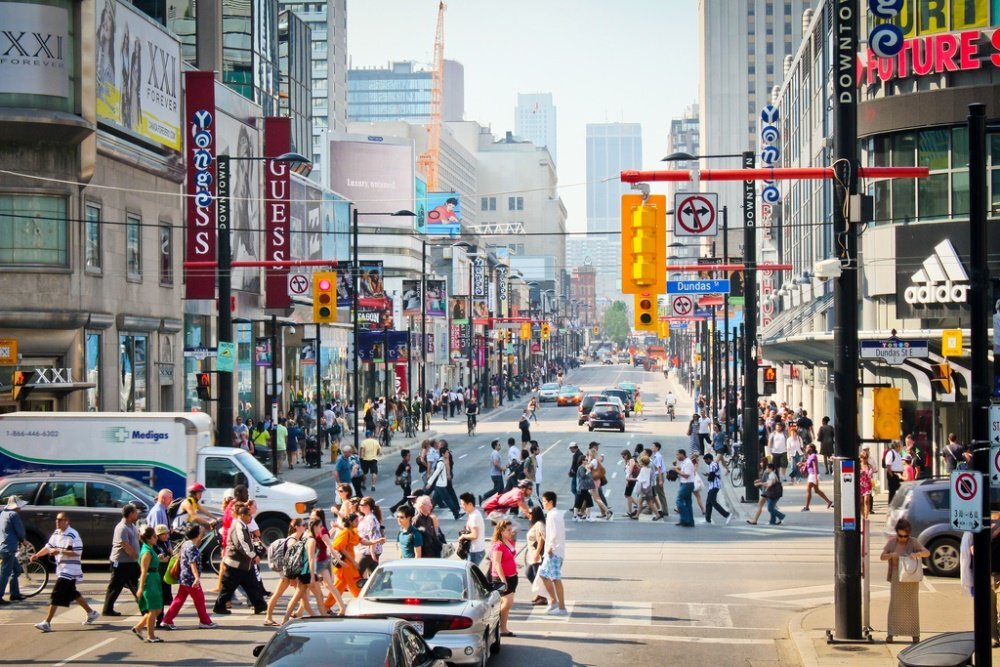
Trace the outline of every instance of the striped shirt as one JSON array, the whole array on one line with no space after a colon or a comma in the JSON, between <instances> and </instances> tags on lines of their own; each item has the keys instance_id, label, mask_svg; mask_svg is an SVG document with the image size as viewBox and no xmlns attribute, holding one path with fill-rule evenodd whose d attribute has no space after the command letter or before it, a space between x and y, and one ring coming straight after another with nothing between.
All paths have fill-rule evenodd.
<instances>
[{"instance_id":1,"label":"striped shirt","mask_svg":"<svg viewBox=\"0 0 1000 667\"><path fill-rule=\"evenodd\" d=\"M52 535L46 545L51 551L59 550L55 555L57 577L82 581L83 577L81 562L82 546L82 541L78 533L73 528L69 527L64 530L57 529ZM69 554L64 551L71 549L73 553Z\"/></svg>"},{"instance_id":2,"label":"striped shirt","mask_svg":"<svg viewBox=\"0 0 1000 667\"><path fill-rule=\"evenodd\" d=\"M712 478L708 483L708 489L721 489L722 485L720 464L716 461L714 461L709 465L708 472L710 473L715 472L714 478Z\"/></svg>"}]
</instances>

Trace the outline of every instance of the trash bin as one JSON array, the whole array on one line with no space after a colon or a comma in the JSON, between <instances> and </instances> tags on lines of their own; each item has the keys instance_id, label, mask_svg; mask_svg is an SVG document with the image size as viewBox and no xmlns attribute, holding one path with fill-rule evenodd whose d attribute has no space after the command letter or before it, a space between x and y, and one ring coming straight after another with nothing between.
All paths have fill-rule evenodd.
<instances>
[{"instance_id":1,"label":"trash bin","mask_svg":"<svg viewBox=\"0 0 1000 667\"><path fill-rule=\"evenodd\" d=\"M957 667L972 664L972 657L975 649L974 632L956 632L937 635L908 647L897 655L900 667Z\"/></svg>"}]
</instances>

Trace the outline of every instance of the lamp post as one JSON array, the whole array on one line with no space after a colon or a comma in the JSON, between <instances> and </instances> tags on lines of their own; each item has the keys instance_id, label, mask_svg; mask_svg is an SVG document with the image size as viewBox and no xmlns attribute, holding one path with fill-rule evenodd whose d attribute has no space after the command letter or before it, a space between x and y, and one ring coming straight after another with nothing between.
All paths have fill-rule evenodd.
<instances>
[{"instance_id":1,"label":"lamp post","mask_svg":"<svg viewBox=\"0 0 1000 667\"><path fill-rule=\"evenodd\" d=\"M355 204L352 209L353 281L352 313L353 339L353 358L355 374L353 391L354 413L354 452L360 451L359 421L360 415L360 381L359 344L360 340L359 331L359 299L360 277L359 242L359 216L416 217L414 212L404 209L393 212L360 212ZM385 345L384 355L388 356L388 349Z\"/></svg>"},{"instance_id":2,"label":"lamp post","mask_svg":"<svg viewBox=\"0 0 1000 667\"><path fill-rule=\"evenodd\" d=\"M217 270L218 289L217 312L217 345L223 343L233 343L232 322L232 286L231 277L232 265L230 206L230 162L234 160L249 161L277 161L289 163L292 167L301 166L311 167L311 160L297 153L289 152L276 157L246 157L223 155L216 155L218 197L217 206ZM234 400L233 391L233 372L218 372L219 405L216 420L217 424L216 445L233 445Z\"/></svg>"}]
</instances>

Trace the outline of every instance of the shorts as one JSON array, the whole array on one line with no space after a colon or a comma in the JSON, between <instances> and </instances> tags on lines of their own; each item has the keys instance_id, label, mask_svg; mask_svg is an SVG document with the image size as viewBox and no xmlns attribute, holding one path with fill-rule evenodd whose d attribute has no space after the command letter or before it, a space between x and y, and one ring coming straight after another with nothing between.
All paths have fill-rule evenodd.
<instances>
[{"instance_id":1,"label":"shorts","mask_svg":"<svg viewBox=\"0 0 1000 667\"><path fill-rule=\"evenodd\" d=\"M367 460L361 459L361 466L362 474L378 474L378 460Z\"/></svg>"},{"instance_id":2,"label":"shorts","mask_svg":"<svg viewBox=\"0 0 1000 667\"><path fill-rule=\"evenodd\" d=\"M819 476L816 474L812 474L812 473L808 475L807 479L807 483L809 483L817 485L819 484Z\"/></svg>"},{"instance_id":3,"label":"shorts","mask_svg":"<svg viewBox=\"0 0 1000 667\"><path fill-rule=\"evenodd\" d=\"M51 594L50 601L51 605L58 606L67 607L81 595L76 589L76 580L62 577L56 579L54 588Z\"/></svg>"},{"instance_id":4,"label":"shorts","mask_svg":"<svg viewBox=\"0 0 1000 667\"><path fill-rule=\"evenodd\" d=\"M308 573L303 574L299 574L293 581L297 580L301 585L305 585L307 586L311 585L312 581L312 575Z\"/></svg>"},{"instance_id":5,"label":"shorts","mask_svg":"<svg viewBox=\"0 0 1000 667\"><path fill-rule=\"evenodd\" d=\"M772 453L772 463L776 469L784 468L788 468L788 460L787 453L784 452L780 453Z\"/></svg>"},{"instance_id":6,"label":"shorts","mask_svg":"<svg viewBox=\"0 0 1000 667\"><path fill-rule=\"evenodd\" d=\"M317 575L322 575L320 574L330 571L331 559L327 558L328 559L319 560L317 561L315 570Z\"/></svg>"},{"instance_id":7,"label":"shorts","mask_svg":"<svg viewBox=\"0 0 1000 667\"><path fill-rule=\"evenodd\" d=\"M538 575L545 579L552 580L561 580L561 569L563 562L563 557L546 554L538 571Z\"/></svg>"},{"instance_id":8,"label":"shorts","mask_svg":"<svg viewBox=\"0 0 1000 667\"><path fill-rule=\"evenodd\" d=\"M518 575L506 576L507 586L506 590L501 592L501 596L513 595L516 591L518 584ZM494 581L500 581L497 577Z\"/></svg>"},{"instance_id":9,"label":"shorts","mask_svg":"<svg viewBox=\"0 0 1000 667\"><path fill-rule=\"evenodd\" d=\"M624 497L628 497L632 496L634 488L635 488L636 482L635 480L631 480L626 482L624 493Z\"/></svg>"},{"instance_id":10,"label":"shorts","mask_svg":"<svg viewBox=\"0 0 1000 667\"><path fill-rule=\"evenodd\" d=\"M468 557L468 561L477 566L484 560L486 553L485 549L484 551L470 552Z\"/></svg>"}]
</instances>

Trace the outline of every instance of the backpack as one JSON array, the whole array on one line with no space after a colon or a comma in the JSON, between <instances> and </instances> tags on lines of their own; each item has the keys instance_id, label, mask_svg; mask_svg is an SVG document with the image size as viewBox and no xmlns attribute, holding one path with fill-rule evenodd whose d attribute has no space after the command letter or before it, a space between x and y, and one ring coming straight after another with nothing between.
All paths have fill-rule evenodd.
<instances>
[{"instance_id":1,"label":"backpack","mask_svg":"<svg viewBox=\"0 0 1000 667\"><path fill-rule=\"evenodd\" d=\"M281 574L285 577L290 579L296 577L301 573L304 560L306 553L306 540L303 539L298 541L288 548Z\"/></svg>"},{"instance_id":2,"label":"backpack","mask_svg":"<svg viewBox=\"0 0 1000 667\"><path fill-rule=\"evenodd\" d=\"M350 474L352 479L354 479L362 476L362 471L359 457L356 455L352 455L349 457L350 469Z\"/></svg>"},{"instance_id":3,"label":"backpack","mask_svg":"<svg viewBox=\"0 0 1000 667\"><path fill-rule=\"evenodd\" d=\"M274 572L278 573L282 573L286 561L289 548L290 537L284 539L275 541L268 547L267 558L269 568Z\"/></svg>"}]
</instances>

